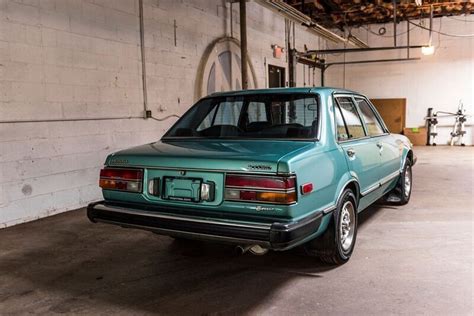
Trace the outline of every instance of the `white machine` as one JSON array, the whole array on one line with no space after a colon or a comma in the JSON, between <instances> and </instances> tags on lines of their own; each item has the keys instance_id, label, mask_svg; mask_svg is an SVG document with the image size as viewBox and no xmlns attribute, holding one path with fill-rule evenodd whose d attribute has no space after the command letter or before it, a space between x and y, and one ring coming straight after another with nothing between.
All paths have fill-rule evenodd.
<instances>
[{"instance_id":1,"label":"white machine","mask_svg":"<svg viewBox=\"0 0 474 316\"><path fill-rule=\"evenodd\" d=\"M451 134L450 145L453 146L457 137L457 142L459 142L461 146L465 146L463 138L466 133L465 126L467 119L470 115L467 114L461 101L458 108L458 110L456 113L448 112L441 111L433 112L433 108L428 108L428 115L424 118L427 122L428 130L428 134L427 145L431 145L436 146L435 138L438 135L437 130L438 120L439 118L454 117L455 120Z\"/></svg>"}]
</instances>

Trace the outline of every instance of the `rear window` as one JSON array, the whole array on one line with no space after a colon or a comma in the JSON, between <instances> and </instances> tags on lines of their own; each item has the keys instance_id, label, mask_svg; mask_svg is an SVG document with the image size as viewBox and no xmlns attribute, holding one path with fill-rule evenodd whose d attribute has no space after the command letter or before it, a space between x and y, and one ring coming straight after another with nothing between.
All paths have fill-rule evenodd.
<instances>
[{"instance_id":1,"label":"rear window","mask_svg":"<svg viewBox=\"0 0 474 316\"><path fill-rule=\"evenodd\" d=\"M283 94L268 94L207 98L200 101L195 105L167 132L164 138L184 138L188 137L215 138L266 138L311 139L316 137L319 118L319 97L314 94Z\"/></svg>"}]
</instances>

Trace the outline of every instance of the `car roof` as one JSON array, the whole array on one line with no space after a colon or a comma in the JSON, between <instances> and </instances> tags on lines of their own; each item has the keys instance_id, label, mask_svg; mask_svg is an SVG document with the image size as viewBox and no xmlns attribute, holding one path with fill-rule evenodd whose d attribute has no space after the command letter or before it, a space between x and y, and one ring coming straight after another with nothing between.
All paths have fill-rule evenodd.
<instances>
[{"instance_id":1,"label":"car roof","mask_svg":"<svg viewBox=\"0 0 474 316\"><path fill-rule=\"evenodd\" d=\"M360 94L360 93L346 89L337 88L333 87L293 87L291 88L275 88L257 89L241 90L221 92L216 92L209 95L209 97L234 96L238 96L260 94L267 94L290 93L316 93L329 94L335 92L339 93L343 93Z\"/></svg>"}]
</instances>

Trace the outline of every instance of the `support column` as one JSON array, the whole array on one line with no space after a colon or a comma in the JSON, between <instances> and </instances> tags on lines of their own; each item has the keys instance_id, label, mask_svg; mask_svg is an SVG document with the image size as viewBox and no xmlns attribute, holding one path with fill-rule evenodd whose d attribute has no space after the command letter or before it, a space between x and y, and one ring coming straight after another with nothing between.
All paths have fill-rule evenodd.
<instances>
[{"instance_id":1,"label":"support column","mask_svg":"<svg viewBox=\"0 0 474 316\"><path fill-rule=\"evenodd\" d=\"M241 52L241 71L242 89L248 89L248 71L247 64L248 66L247 55L247 37L246 14L246 0L240 0L240 30Z\"/></svg>"}]
</instances>

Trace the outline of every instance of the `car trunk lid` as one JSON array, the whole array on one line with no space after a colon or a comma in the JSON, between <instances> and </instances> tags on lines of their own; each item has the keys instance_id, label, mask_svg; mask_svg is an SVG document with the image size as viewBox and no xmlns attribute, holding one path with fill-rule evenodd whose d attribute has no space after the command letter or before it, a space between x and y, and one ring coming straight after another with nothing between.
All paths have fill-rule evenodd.
<instances>
[{"instance_id":1,"label":"car trunk lid","mask_svg":"<svg viewBox=\"0 0 474 316\"><path fill-rule=\"evenodd\" d=\"M122 167L138 167L144 169L143 197L149 202L171 205L180 205L185 204L198 206L218 206L224 201L225 179L226 173L237 173L268 174L287 173L286 164L279 167L279 160L288 155L302 150L313 143L300 141L280 141L258 140L240 141L226 140L200 140L162 141L148 144L120 151L109 156L106 163L107 166ZM201 190L202 184L209 184L212 189L213 197L206 201L201 198ZM114 194L113 199L122 199L122 195ZM124 199L130 198L124 195Z\"/></svg>"}]
</instances>

